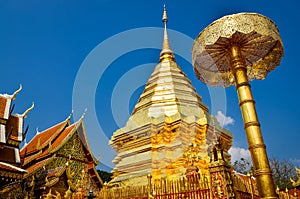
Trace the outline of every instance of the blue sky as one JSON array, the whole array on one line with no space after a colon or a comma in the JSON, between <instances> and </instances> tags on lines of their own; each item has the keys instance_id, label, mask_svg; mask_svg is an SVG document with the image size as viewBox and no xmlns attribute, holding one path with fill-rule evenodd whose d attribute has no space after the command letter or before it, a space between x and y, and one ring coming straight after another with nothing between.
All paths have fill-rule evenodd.
<instances>
[{"instance_id":1,"label":"blue sky","mask_svg":"<svg viewBox=\"0 0 300 199\"><path fill-rule=\"evenodd\" d=\"M135 0L121 1L100 0L96 1L38 1L34 0L24 1L12 1L0 1L0 60L1 74L0 83L1 87L0 93L13 93L22 83L23 91L17 96L15 112L23 113L34 100L36 107L28 116L25 123L30 125L27 142L35 135L37 127L41 131L63 120L74 110L75 121L84 111L84 107L88 107L86 118L86 128L95 156L101 155L101 159L106 165L113 166L109 162L110 150L103 135L109 138L116 129L124 125L129 114L143 89L143 84L148 78L158 60L162 36L162 24L161 19L164 1L155 0L151 1L139 1ZM223 1L178 1L166 1L169 19L168 28L172 29L170 35L171 46L175 52L178 64L191 80L198 93L203 97L203 102L211 108L210 89L196 78L190 63L190 57L191 47L189 42L184 43L180 36L193 39L208 25L215 20L225 15L240 12L256 12L267 16L277 24L283 41L285 54L279 67L269 74L264 81L253 80L251 84L264 139L266 144L269 157L291 160L299 164L300 156L298 146L300 138L299 96L298 77L300 70L298 66L299 22L300 18L298 14L297 1L272 1L272 5L267 1L237 1L233 0ZM234 124L226 126L234 135L234 147L247 149L247 143L244 131L235 88L231 87L224 91L226 95L225 102L225 109L221 112L234 119ZM93 67L86 73L79 73L93 57L97 58L92 62L98 67L99 71L94 73ZM85 91L89 91L92 87L96 89L93 103L84 95ZM74 105L74 93L81 95L80 106ZM93 123L91 112L95 109L97 125ZM77 86L78 77L85 81L84 85ZM103 69L101 75L94 79L90 77L100 74L99 70ZM144 44L143 40L147 42L153 42L153 46ZM179 54L182 48L186 54ZM103 133L99 133L99 125ZM120 115L115 114L119 109ZM125 114L121 107L125 107ZM138 47L128 48L132 45ZM115 56L113 60L110 55ZM119 52L123 50L125 54Z\"/></svg>"}]
</instances>

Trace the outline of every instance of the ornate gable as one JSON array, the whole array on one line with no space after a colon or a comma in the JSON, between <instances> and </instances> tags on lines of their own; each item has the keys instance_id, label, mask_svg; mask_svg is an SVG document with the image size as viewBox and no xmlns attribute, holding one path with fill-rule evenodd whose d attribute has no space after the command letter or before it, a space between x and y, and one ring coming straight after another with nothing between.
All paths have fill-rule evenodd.
<instances>
[{"instance_id":1,"label":"ornate gable","mask_svg":"<svg viewBox=\"0 0 300 199\"><path fill-rule=\"evenodd\" d=\"M67 142L56 152L58 156L66 156L66 154L68 154L68 158L72 160L75 160L87 163L88 161L88 159L86 155L87 153L85 148L84 150L84 147L78 135L79 134L73 134Z\"/></svg>"},{"instance_id":2,"label":"ornate gable","mask_svg":"<svg viewBox=\"0 0 300 199\"><path fill-rule=\"evenodd\" d=\"M45 190L49 190L51 188L53 192L56 191L60 193L64 190L68 189L68 186L73 191L79 187L83 177L89 179L89 188L93 188L94 191L99 190L103 185L102 181L98 175L95 166L97 162L93 156L89 147L84 126L83 118L72 124L70 124L70 115L66 120L36 135L21 151L22 157L24 157L24 162L23 166L30 172L26 177L27 184L33 181L36 186L31 189L35 190L31 193L37 196L41 196L45 194ZM68 165L69 172L67 180L64 174L59 176L52 174L54 173L61 173L60 171L65 165ZM67 182L67 187L63 182ZM27 190L31 190L29 186Z\"/></svg>"}]
</instances>

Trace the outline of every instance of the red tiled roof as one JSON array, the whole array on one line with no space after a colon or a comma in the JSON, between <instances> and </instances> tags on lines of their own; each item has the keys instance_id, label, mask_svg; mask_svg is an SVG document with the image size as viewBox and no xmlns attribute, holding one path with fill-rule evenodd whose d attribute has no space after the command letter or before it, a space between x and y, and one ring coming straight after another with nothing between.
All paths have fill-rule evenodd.
<instances>
[{"instance_id":1,"label":"red tiled roof","mask_svg":"<svg viewBox=\"0 0 300 199\"><path fill-rule=\"evenodd\" d=\"M45 159L36 163L32 165L25 170L29 171L27 172L30 173L35 170L35 169L41 167L45 162L45 164L52 158L49 158Z\"/></svg>"},{"instance_id":2,"label":"red tiled roof","mask_svg":"<svg viewBox=\"0 0 300 199\"><path fill-rule=\"evenodd\" d=\"M26 165L32 161L36 159L37 159L37 157L43 152L41 151L40 151L36 153L25 157L26 158L22 157L24 158L23 166Z\"/></svg>"},{"instance_id":3,"label":"red tiled roof","mask_svg":"<svg viewBox=\"0 0 300 199\"><path fill-rule=\"evenodd\" d=\"M78 123L75 123L71 125L66 128L65 129L53 143L52 145L52 149L54 149L60 145L70 134L75 128L77 124Z\"/></svg>"},{"instance_id":4,"label":"red tiled roof","mask_svg":"<svg viewBox=\"0 0 300 199\"><path fill-rule=\"evenodd\" d=\"M84 125L82 119L75 123L70 126L69 119L48 129L41 133L36 135L29 144L22 149L21 152L22 157L25 157L24 160L23 168L27 170L29 174L34 173L38 169L52 161L54 157L55 151L59 150L76 132L79 137L85 149L84 150L89 161L88 166L88 170L94 180L99 187L102 187L102 182L94 166L96 161L91 153L85 133ZM41 147L37 151L36 146L39 142ZM51 150L49 147L51 142Z\"/></svg>"},{"instance_id":5,"label":"red tiled roof","mask_svg":"<svg viewBox=\"0 0 300 199\"><path fill-rule=\"evenodd\" d=\"M50 152L58 150L64 143L65 141L73 135L73 132L76 132L77 128L82 125L82 119L77 122L71 125L67 126L69 123L67 119L66 121L52 127L36 135L29 144L23 147L20 153L21 154L21 158L24 158L24 161L23 166L28 165L30 165L30 162L41 159L43 159L48 156ZM38 142L40 143L40 147L37 149ZM51 141L51 149L49 152L49 147ZM86 142L88 141L84 141L84 145ZM89 151L88 155L91 155Z\"/></svg>"},{"instance_id":6,"label":"red tiled roof","mask_svg":"<svg viewBox=\"0 0 300 199\"><path fill-rule=\"evenodd\" d=\"M39 150L46 146L48 147L49 142L53 140L67 125L68 124L68 120L66 120L52 127L51 127L44 131L36 135L35 136L28 144L21 149L20 155L23 156L26 154L29 154L33 152L37 151L37 145L41 145L39 146Z\"/></svg>"},{"instance_id":7,"label":"red tiled roof","mask_svg":"<svg viewBox=\"0 0 300 199\"><path fill-rule=\"evenodd\" d=\"M68 138L73 130L75 129L76 125L77 124L73 124L65 128L55 140L53 143L51 143L52 150L54 150L62 144L64 140ZM38 155L38 159L39 158L46 156L48 153L49 155L49 150L45 150L42 154Z\"/></svg>"},{"instance_id":8,"label":"red tiled roof","mask_svg":"<svg viewBox=\"0 0 300 199\"><path fill-rule=\"evenodd\" d=\"M69 138L71 138L74 133L78 133L79 138L80 137L84 147L89 160L91 161L88 166L88 170L93 173L95 161L93 157L89 148L85 133L83 121L81 118L79 121L71 125L70 125L68 120L48 129L35 136L30 143L21 150L21 155L24 159L24 168L28 167L27 169L29 173L33 172L38 168L47 163L48 159L50 162L53 156L49 154L53 153L66 143ZM102 182L97 178L99 178L96 174L97 181L100 187ZM37 151L36 146L40 141L40 147ZM51 149L49 150L50 141L51 143Z\"/></svg>"}]
</instances>

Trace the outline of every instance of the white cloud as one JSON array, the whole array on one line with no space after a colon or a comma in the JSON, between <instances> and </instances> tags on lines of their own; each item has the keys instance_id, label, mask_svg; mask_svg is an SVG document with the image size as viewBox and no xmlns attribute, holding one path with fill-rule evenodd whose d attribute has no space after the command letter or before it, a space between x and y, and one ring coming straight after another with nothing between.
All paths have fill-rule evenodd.
<instances>
[{"instance_id":1,"label":"white cloud","mask_svg":"<svg viewBox=\"0 0 300 199\"><path fill-rule=\"evenodd\" d=\"M215 116L217 120L218 120L221 125L222 126L226 126L232 124L234 124L235 120L234 122L234 119L228 116L228 117L221 112L223 111L218 111L216 116Z\"/></svg>"},{"instance_id":2,"label":"white cloud","mask_svg":"<svg viewBox=\"0 0 300 199\"><path fill-rule=\"evenodd\" d=\"M229 151L229 153L231 156L231 162L233 163L237 160L241 160L239 159L243 158L249 161L250 162L251 162L250 151L248 149L237 147L231 147Z\"/></svg>"}]
</instances>

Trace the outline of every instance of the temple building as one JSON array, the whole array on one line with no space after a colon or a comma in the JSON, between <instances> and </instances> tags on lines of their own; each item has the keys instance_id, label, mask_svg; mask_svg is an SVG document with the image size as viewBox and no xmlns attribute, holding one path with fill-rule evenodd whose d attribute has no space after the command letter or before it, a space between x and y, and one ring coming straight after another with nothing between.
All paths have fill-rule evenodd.
<instances>
[{"instance_id":1,"label":"temple building","mask_svg":"<svg viewBox=\"0 0 300 199\"><path fill-rule=\"evenodd\" d=\"M164 7L163 19L164 27L164 38L158 64L149 79L132 113L125 126L114 132L109 144L116 150L117 154L113 161L116 165L113 171L113 179L110 183L122 186L136 184L147 184L147 175L151 175L154 180L163 178L174 179L178 178L192 171L198 171L204 175L209 175L210 153L214 144L218 142L222 145L223 154L225 159L230 162L230 156L228 152L232 144L232 134L227 130L222 128L214 116L209 114L208 107L204 104L189 80L176 62L174 54L170 46L166 24L168 20L166 10Z\"/></svg>"},{"instance_id":2,"label":"temple building","mask_svg":"<svg viewBox=\"0 0 300 199\"><path fill-rule=\"evenodd\" d=\"M22 114L12 114L14 107L12 103L18 93L21 91L21 87L11 95L5 94L0 94L0 192L0 198L28 198L32 199L37 198L55 197L59 198L64 196L67 192L71 196L81 198L86 195L92 190L96 195L104 185L96 170L96 166L99 162L92 154L86 135L84 123L84 115L76 122L71 124L71 115L63 121L41 132L37 132L28 144L25 138L28 131L28 127L24 130L24 121L29 111L33 109L34 104ZM24 147L20 150L20 144L25 141Z\"/></svg>"},{"instance_id":3,"label":"temple building","mask_svg":"<svg viewBox=\"0 0 300 199\"><path fill-rule=\"evenodd\" d=\"M84 125L83 117L78 121L72 124L70 122L71 114L67 119L56 125L36 134L29 143L22 148L20 154L22 161L22 168L26 170L27 172L25 176L25 188L29 196L39 197L48 194L51 188L53 193L57 193L63 196L68 189L74 192L78 192L78 188L84 189L86 192L81 194L87 194L90 189L97 193L104 184L99 176L95 167L99 162L92 154L88 142Z\"/></svg>"},{"instance_id":4,"label":"temple building","mask_svg":"<svg viewBox=\"0 0 300 199\"><path fill-rule=\"evenodd\" d=\"M11 95L7 94L0 94L0 155L0 189L6 185L12 183L20 181L27 172L27 171L21 168L21 160L19 152L19 148L21 143L24 139L28 129L28 126L24 131L24 120L26 117L28 112L32 109L34 105L22 114L14 114L12 113L14 109L15 105L11 105L16 98L16 95L22 90L22 86L20 84L20 88Z\"/></svg>"}]
</instances>

